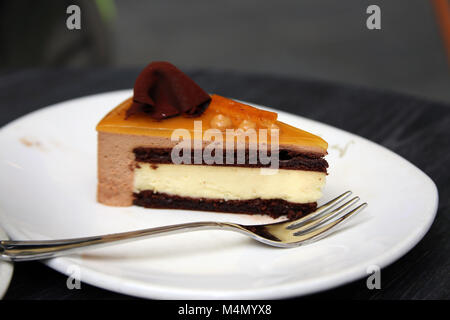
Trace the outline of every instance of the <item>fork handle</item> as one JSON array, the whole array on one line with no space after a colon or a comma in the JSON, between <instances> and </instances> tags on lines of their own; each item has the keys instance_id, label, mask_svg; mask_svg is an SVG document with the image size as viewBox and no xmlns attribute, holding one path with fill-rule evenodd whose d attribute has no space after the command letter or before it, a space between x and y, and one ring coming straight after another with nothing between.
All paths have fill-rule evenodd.
<instances>
[{"instance_id":1,"label":"fork handle","mask_svg":"<svg viewBox=\"0 0 450 320\"><path fill-rule=\"evenodd\" d=\"M212 222L193 222L146 229L98 236L58 240L34 241L8 241L4 240L0 241L0 260L13 261L27 261L45 259L75 253L87 247L91 248L105 246L111 244L122 243L135 240L177 233L213 229L239 230L240 226L232 223Z\"/></svg>"}]
</instances>

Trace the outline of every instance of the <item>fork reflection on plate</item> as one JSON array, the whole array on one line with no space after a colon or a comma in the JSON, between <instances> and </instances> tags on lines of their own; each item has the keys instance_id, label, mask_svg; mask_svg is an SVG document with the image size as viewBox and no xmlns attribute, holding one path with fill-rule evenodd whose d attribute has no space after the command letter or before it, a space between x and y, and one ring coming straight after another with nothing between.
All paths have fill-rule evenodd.
<instances>
[{"instance_id":1,"label":"fork reflection on plate","mask_svg":"<svg viewBox=\"0 0 450 320\"><path fill-rule=\"evenodd\" d=\"M254 225L243 225L234 223L209 221L186 223L112 234L60 240L26 241L0 241L0 260L15 261L25 261L46 259L78 252L88 247L95 247L153 237L176 233L213 229L228 230L242 233L258 241L271 246L286 248L295 247L305 244L314 242L326 236L345 220L355 215L366 207L366 202L352 209L355 203L359 201L359 197L354 197L348 201L344 202L352 193L348 191L323 205L312 213L298 219L270 224Z\"/></svg>"}]
</instances>

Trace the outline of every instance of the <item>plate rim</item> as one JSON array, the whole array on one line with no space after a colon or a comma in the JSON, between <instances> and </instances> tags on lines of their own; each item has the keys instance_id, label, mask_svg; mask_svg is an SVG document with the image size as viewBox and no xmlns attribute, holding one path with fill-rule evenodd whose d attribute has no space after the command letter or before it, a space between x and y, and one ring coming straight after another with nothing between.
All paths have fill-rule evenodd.
<instances>
[{"instance_id":1,"label":"plate rim","mask_svg":"<svg viewBox=\"0 0 450 320\"><path fill-rule=\"evenodd\" d=\"M83 272L82 282L108 290L136 297L158 299L278 299L299 296L319 292L337 287L362 278L368 275L358 265L331 275L299 282L292 284L273 285L262 288L233 291L219 291L188 288L178 288L171 286L158 286L145 284L133 279L127 279L125 289L120 286L124 284L119 278L112 275L103 273L86 266L80 266L81 270L89 270L89 272ZM415 234L411 234L382 255L371 259L367 265L375 264L382 268L388 266L402 257L420 242L433 224L438 210L439 196L437 187L433 180L424 172L408 160L391 150L366 138L328 124L284 111L249 102L238 100L247 104L269 110L274 110L284 116L295 117L307 122L338 131L381 149L401 161L405 162L413 169L422 175L428 183L434 199L434 203L427 220L416 230ZM101 98L101 96L131 94L132 88L98 93L66 100L40 108L13 120L0 128L0 134L10 126L34 114L62 106L67 103L72 103L78 100ZM44 264L57 271L68 276L67 267L74 264L73 260L68 256L43 261ZM14 239L14 232L10 233L7 226L2 225L7 234ZM273 287L277 289L275 293Z\"/></svg>"}]
</instances>

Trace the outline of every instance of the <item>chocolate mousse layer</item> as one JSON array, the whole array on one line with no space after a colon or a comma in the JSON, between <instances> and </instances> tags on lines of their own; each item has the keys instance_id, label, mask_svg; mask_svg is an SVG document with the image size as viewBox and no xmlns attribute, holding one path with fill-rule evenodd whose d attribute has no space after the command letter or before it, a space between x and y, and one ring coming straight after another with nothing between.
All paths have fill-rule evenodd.
<instances>
[{"instance_id":1,"label":"chocolate mousse layer","mask_svg":"<svg viewBox=\"0 0 450 320\"><path fill-rule=\"evenodd\" d=\"M308 171L327 172L328 164L326 160L321 157L323 156L313 153L301 153L293 150L281 149L279 152L279 168L282 169L301 170ZM136 162L142 162L158 164L172 164L171 154L172 148L151 148L139 147L133 149ZM253 167L257 168L266 167L270 167L270 164L262 164L259 160L258 156L254 159L250 159L252 154L259 154L257 153L250 153L247 148L245 151L245 160L243 164L233 163L232 166L241 167ZM226 166L226 153L224 150L223 155L222 164L218 163L211 164L215 166ZM191 160L190 164L195 165L194 160L194 152L191 152ZM237 152L235 149L233 159L237 159ZM207 165L204 161L198 165ZM267 155L270 156L270 150Z\"/></svg>"},{"instance_id":2,"label":"chocolate mousse layer","mask_svg":"<svg viewBox=\"0 0 450 320\"><path fill-rule=\"evenodd\" d=\"M317 202L309 203L294 203L279 199L275 199L265 200L261 199L241 200L229 200L185 197L175 196L162 193L156 193L149 190L145 190L138 193L134 193L134 197L133 204L144 207L149 208L178 209L236 213L255 214L264 214L275 218L286 215L290 219L295 219L303 216L316 210L317 206Z\"/></svg>"}]
</instances>

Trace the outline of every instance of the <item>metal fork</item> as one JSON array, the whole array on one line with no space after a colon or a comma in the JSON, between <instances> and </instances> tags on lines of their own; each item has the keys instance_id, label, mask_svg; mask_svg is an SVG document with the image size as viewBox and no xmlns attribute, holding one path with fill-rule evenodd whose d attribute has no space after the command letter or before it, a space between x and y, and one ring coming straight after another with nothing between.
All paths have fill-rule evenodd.
<instances>
[{"instance_id":1,"label":"metal fork","mask_svg":"<svg viewBox=\"0 0 450 320\"><path fill-rule=\"evenodd\" d=\"M231 230L242 233L258 241L271 246L286 248L295 247L305 244L314 242L324 237L334 230L336 226L367 207L367 203L362 204L353 209L350 208L358 201L360 197L355 197L341 204L344 200L350 196L352 192L348 191L318 208L315 212L296 220L286 221L271 224L255 225L243 225L225 222L196 222L159 227L127 232L97 236L60 240L36 241L0 241L0 260L15 261L27 261L52 258L77 252L87 247L97 247L115 243L119 243L169 234L211 229Z\"/></svg>"}]
</instances>

